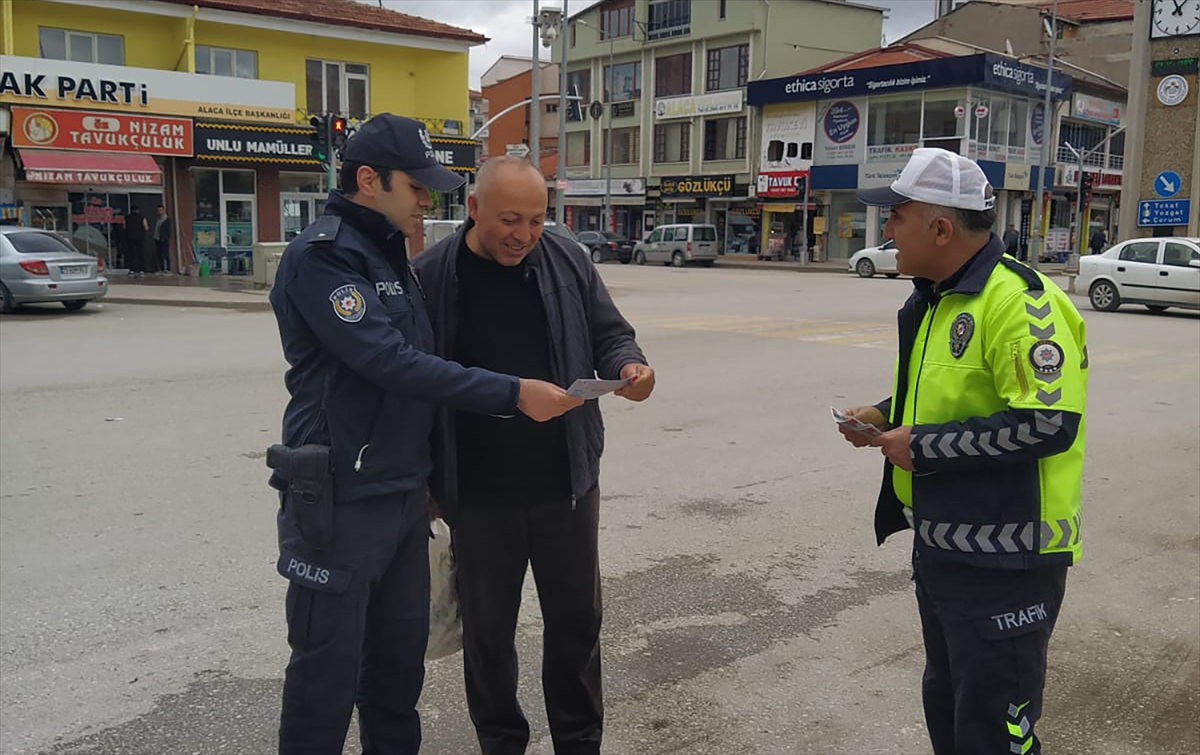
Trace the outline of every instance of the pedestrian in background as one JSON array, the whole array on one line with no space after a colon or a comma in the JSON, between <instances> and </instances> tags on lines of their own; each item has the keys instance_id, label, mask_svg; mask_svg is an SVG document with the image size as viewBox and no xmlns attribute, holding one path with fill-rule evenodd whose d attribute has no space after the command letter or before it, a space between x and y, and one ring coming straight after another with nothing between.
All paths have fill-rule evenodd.
<instances>
[{"instance_id":1,"label":"pedestrian in background","mask_svg":"<svg viewBox=\"0 0 1200 755\"><path fill-rule=\"evenodd\" d=\"M463 629L466 698L483 754L524 754L531 734L518 699L515 634L525 573L531 565L544 621L542 687L555 753L599 753L604 728L599 636L602 612L598 555L599 463L603 445L603 425L597 400L562 417L540 425L523 419L440 411L431 490L453 532ZM542 231L548 196L543 176L525 159L491 158L479 172L475 194L468 199L470 220L455 234L420 254L415 264L429 299L438 354L465 364L503 372L516 371L567 386L579 378L629 379L617 395L638 402L653 391L655 376L636 342L634 330L615 307L595 266L568 241Z\"/></svg>"},{"instance_id":2,"label":"pedestrian in background","mask_svg":"<svg viewBox=\"0 0 1200 755\"><path fill-rule=\"evenodd\" d=\"M148 222L137 207L133 206L125 217L125 223L126 263L129 275L143 279L146 268L145 241L146 234L149 229Z\"/></svg>"},{"instance_id":3,"label":"pedestrian in background","mask_svg":"<svg viewBox=\"0 0 1200 755\"><path fill-rule=\"evenodd\" d=\"M894 532L914 527L913 572L926 656L922 690L926 721L935 754L1041 752L1034 727L1041 715L1048 643L1064 597L1067 569L1080 558L1081 481L1088 364L1084 322L1067 296L1048 278L1004 255L1005 245L989 231L995 221L993 191L977 163L942 149L918 148L892 186L857 192L864 204L892 208L884 235L896 242L898 272L914 276L914 291L899 313L899 356L892 397L876 405L845 410L881 433L876 438L841 426L841 432L855 447L877 446L886 458L883 484L876 507L875 528L879 543Z\"/></svg>"},{"instance_id":4,"label":"pedestrian in background","mask_svg":"<svg viewBox=\"0 0 1200 755\"><path fill-rule=\"evenodd\" d=\"M1089 241L1089 249L1092 254L1099 254L1103 252L1108 242L1107 234L1103 228L1099 228L1091 237Z\"/></svg>"},{"instance_id":5,"label":"pedestrian in background","mask_svg":"<svg viewBox=\"0 0 1200 755\"><path fill-rule=\"evenodd\" d=\"M166 273L170 271L170 240L172 232L171 218L167 215L164 205L160 204L156 208L157 215L153 235L153 239L155 244L160 272Z\"/></svg>"},{"instance_id":6,"label":"pedestrian in background","mask_svg":"<svg viewBox=\"0 0 1200 755\"><path fill-rule=\"evenodd\" d=\"M1013 223L1009 225L1003 236L1004 250L1006 254L1015 258L1024 259L1024 256L1020 249L1020 234Z\"/></svg>"},{"instance_id":7,"label":"pedestrian in background","mask_svg":"<svg viewBox=\"0 0 1200 755\"><path fill-rule=\"evenodd\" d=\"M268 452L273 485L283 492L277 518L279 546L278 572L289 581L286 603L287 635L292 652L283 683L279 752L330 755L341 753L355 704L364 753L416 754L422 739L416 705L422 689L430 607L428 475L431 467L429 440L436 402L464 412L525 416L544 422L583 404L556 385L467 367L432 356L433 335L423 294L408 263L405 240L420 231L422 213L432 205L429 188L453 192L464 179L438 164L425 127L414 120L381 113L363 125L344 147L339 189L330 193L324 214L290 242L270 294L289 368L285 381L291 396L283 420L283 445Z\"/></svg>"}]
</instances>

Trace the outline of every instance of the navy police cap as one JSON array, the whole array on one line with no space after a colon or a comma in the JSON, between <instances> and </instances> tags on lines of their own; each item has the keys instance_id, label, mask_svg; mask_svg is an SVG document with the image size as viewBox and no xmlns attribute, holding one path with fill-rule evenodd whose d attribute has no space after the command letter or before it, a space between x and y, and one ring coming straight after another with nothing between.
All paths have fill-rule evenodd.
<instances>
[{"instance_id":1,"label":"navy police cap","mask_svg":"<svg viewBox=\"0 0 1200 755\"><path fill-rule=\"evenodd\" d=\"M342 153L343 160L362 163L374 167L400 170L419 183L442 192L454 191L465 183L465 178L442 166L436 159L434 150L425 126L418 121L388 113L382 113L365 122L347 142Z\"/></svg>"}]
</instances>

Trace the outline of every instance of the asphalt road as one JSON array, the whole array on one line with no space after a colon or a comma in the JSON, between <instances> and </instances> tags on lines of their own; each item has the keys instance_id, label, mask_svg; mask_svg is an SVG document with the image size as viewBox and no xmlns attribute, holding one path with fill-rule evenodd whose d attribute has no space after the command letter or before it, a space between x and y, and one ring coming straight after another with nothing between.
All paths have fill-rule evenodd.
<instances>
[{"instance_id":1,"label":"asphalt road","mask_svg":"<svg viewBox=\"0 0 1200 755\"><path fill-rule=\"evenodd\" d=\"M762 271L678 270L605 264L604 274L659 374L657 394L644 405L603 398L607 424L601 540L605 603L606 752L615 753L928 753L918 694L922 654L904 537L875 548L871 523L881 458L840 442L826 407L879 400L891 390L895 309L908 293L907 281ZM51 307L0 317L0 753L268 753L274 751L285 644L282 579L275 574L274 497L265 484L264 448L277 437L285 396L275 323L269 313L111 304L73 314ZM1046 712L1038 730L1049 751L1101 755L1200 752L1200 316L1087 310L1091 363L1083 561L1071 571L1065 607L1052 644ZM474 752L457 656L431 664L422 705L427 753ZM551 751L538 685L540 623L531 579L519 628L523 700L534 727L533 753Z\"/></svg>"}]
</instances>

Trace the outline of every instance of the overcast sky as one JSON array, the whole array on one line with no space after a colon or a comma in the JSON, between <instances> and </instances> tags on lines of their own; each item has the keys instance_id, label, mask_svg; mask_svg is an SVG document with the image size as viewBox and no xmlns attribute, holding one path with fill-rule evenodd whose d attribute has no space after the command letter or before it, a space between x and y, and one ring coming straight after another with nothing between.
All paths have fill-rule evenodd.
<instances>
[{"instance_id":1,"label":"overcast sky","mask_svg":"<svg viewBox=\"0 0 1200 755\"><path fill-rule=\"evenodd\" d=\"M472 48L470 55L470 86L478 89L481 75L502 55L530 56L532 47L532 29L525 21L532 14L533 0L381 0L384 6L402 12L472 29L492 39L488 44ZM853 0L858 3L888 9L884 24L886 40L893 41L933 19L935 0ZM594 4L600 0L570 0L568 7L571 14ZM541 0L544 6L561 6L561 0ZM359 0L375 5L380 0ZM542 56L547 57L548 51L542 50ZM735 0L746 3L752 0Z\"/></svg>"}]
</instances>

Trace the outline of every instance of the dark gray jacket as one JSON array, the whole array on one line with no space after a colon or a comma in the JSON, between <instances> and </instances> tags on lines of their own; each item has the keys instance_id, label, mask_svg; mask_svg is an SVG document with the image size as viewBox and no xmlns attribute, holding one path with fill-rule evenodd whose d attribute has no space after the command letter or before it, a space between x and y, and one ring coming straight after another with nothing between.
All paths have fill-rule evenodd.
<instances>
[{"instance_id":1,"label":"dark gray jacket","mask_svg":"<svg viewBox=\"0 0 1200 755\"><path fill-rule=\"evenodd\" d=\"M542 294L549 330L553 381L566 388L578 378L618 379L621 368L630 363L646 364L646 358L636 342L634 330L618 311L594 266L581 249L547 231L526 259ZM419 254L413 262L427 299L429 314L434 330L435 353L452 361L457 324L458 279L456 269L457 253L467 229L474 224L469 220L453 235ZM578 498L592 490L599 482L599 462L604 446L603 423L598 401L593 400L565 415L566 429L573 497ZM453 527L458 504L455 418L453 409L441 408L437 412L432 443L434 466L429 485L444 517Z\"/></svg>"}]
</instances>

